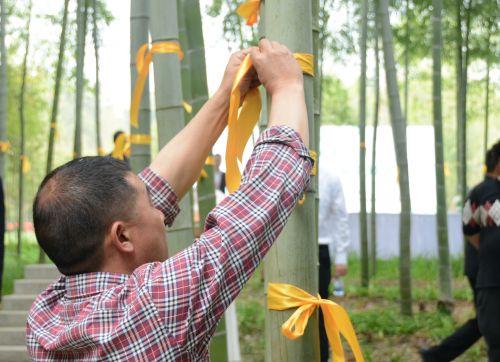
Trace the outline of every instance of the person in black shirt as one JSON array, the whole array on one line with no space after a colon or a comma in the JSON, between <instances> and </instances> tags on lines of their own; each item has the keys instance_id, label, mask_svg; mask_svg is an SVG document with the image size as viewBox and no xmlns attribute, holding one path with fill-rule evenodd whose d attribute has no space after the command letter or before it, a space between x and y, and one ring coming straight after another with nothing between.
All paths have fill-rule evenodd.
<instances>
[{"instance_id":1,"label":"person in black shirt","mask_svg":"<svg viewBox=\"0 0 500 362\"><path fill-rule=\"evenodd\" d=\"M487 343L489 361L500 361L500 139L488 152L486 161L487 173L484 180L471 191L464 207L463 217L464 233L469 241L479 252L479 261L476 285L478 322L479 328Z\"/></svg>"}]
</instances>

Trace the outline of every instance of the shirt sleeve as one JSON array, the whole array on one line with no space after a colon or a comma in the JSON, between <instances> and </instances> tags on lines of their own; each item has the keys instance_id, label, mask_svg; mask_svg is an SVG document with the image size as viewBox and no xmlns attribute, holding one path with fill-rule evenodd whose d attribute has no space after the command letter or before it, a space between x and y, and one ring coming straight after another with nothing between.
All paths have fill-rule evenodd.
<instances>
[{"instance_id":1,"label":"shirt sleeve","mask_svg":"<svg viewBox=\"0 0 500 362\"><path fill-rule=\"evenodd\" d=\"M209 213L204 232L192 246L163 263L152 264L149 290L164 325L183 348L200 353L214 332L217 323L225 310L236 297L282 230L288 218L309 181L312 162L307 149L296 132L289 127L282 126L271 128L262 133L246 166L242 182L238 190L227 197Z\"/></svg>"},{"instance_id":2,"label":"shirt sleeve","mask_svg":"<svg viewBox=\"0 0 500 362\"><path fill-rule=\"evenodd\" d=\"M347 264L347 254L350 243L350 235L348 218L342 186L340 180L337 176L332 184L332 216L335 220L334 225L336 225L332 239L334 240L335 256L335 263L345 265ZM332 251L330 247L330 254Z\"/></svg>"},{"instance_id":3,"label":"shirt sleeve","mask_svg":"<svg viewBox=\"0 0 500 362\"><path fill-rule=\"evenodd\" d=\"M468 236L475 235L481 231L480 220L480 209L478 201L476 195L475 189L473 189L468 196L463 208L462 215L462 223L463 233Z\"/></svg>"},{"instance_id":4,"label":"shirt sleeve","mask_svg":"<svg viewBox=\"0 0 500 362\"><path fill-rule=\"evenodd\" d=\"M152 201L153 205L165 215L165 224L170 227L180 211L177 198L172 188L168 182L148 167L147 166L138 176L145 184Z\"/></svg>"}]
</instances>

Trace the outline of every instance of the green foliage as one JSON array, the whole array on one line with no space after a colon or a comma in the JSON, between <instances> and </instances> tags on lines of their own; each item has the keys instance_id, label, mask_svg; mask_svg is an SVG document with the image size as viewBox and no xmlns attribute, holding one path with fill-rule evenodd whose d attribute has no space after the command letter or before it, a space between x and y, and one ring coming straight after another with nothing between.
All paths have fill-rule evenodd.
<instances>
[{"instance_id":1,"label":"green foliage","mask_svg":"<svg viewBox=\"0 0 500 362\"><path fill-rule=\"evenodd\" d=\"M322 85L323 89L322 94L322 124L349 125L357 125L357 116L356 112L353 108L352 97L351 99L350 89L346 88L340 79L332 76L325 76L322 80Z\"/></svg>"}]
</instances>

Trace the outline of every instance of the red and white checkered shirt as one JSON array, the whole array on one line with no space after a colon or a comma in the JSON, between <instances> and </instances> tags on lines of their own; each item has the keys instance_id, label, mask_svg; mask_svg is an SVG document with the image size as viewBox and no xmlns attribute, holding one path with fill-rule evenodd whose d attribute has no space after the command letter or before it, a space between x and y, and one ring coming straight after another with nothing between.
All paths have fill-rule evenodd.
<instances>
[{"instance_id":1,"label":"red and white checkered shirt","mask_svg":"<svg viewBox=\"0 0 500 362\"><path fill-rule=\"evenodd\" d=\"M209 360L208 344L224 311L237 296L283 228L290 214L308 183L312 161L298 134L290 128L281 126L268 129L261 135L247 164L242 183L237 191L223 200L208 216L204 233L188 248L165 261L145 264L129 275L100 272L61 277L37 298L30 310L27 322L27 345L31 359L38 361L59 360L154 361L192 361ZM171 224L179 211L175 194L167 182L148 168L139 175L146 184L156 208L164 212L167 224Z\"/></svg>"}]
</instances>

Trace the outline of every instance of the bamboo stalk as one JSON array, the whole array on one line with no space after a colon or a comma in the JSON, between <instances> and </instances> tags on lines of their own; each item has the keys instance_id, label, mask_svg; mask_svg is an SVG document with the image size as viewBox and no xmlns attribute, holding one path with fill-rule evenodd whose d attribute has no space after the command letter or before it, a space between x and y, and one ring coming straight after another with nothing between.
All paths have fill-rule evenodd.
<instances>
[{"instance_id":1,"label":"bamboo stalk","mask_svg":"<svg viewBox=\"0 0 500 362\"><path fill-rule=\"evenodd\" d=\"M96 134L96 147L97 155L101 155L102 151L101 132L100 109L100 90L99 67L99 41L98 30L97 17L98 15L97 0L92 0L93 10L93 39L95 59L95 112Z\"/></svg>"},{"instance_id":2,"label":"bamboo stalk","mask_svg":"<svg viewBox=\"0 0 500 362\"><path fill-rule=\"evenodd\" d=\"M0 12L1 10L0 19L0 63L1 61L0 70L0 142L7 142L7 119L8 115L7 110L7 98L8 94L7 73L7 51L5 43L6 32L7 14L5 0L0 0ZM6 156L6 152L0 152L0 178L5 181Z\"/></svg>"}]
</instances>

